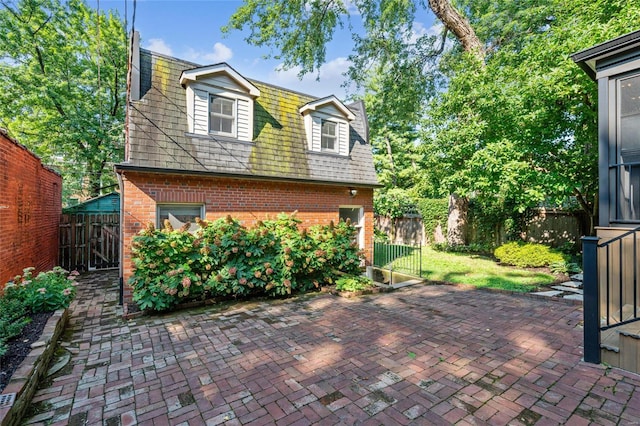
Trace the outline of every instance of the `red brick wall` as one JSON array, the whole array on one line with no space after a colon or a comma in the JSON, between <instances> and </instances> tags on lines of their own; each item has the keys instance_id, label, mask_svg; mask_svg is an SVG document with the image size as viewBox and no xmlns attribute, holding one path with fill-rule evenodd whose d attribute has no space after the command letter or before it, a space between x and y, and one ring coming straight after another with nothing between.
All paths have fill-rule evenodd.
<instances>
[{"instance_id":1,"label":"red brick wall","mask_svg":"<svg viewBox=\"0 0 640 426\"><path fill-rule=\"evenodd\" d=\"M46 271L57 265L58 251L58 229L61 211L61 197L62 179L58 174L43 166L40 160L23 146L6 136L4 132L0 130L0 288L16 275L21 274L24 268L32 266L36 268L35 272Z\"/></svg>"},{"instance_id":2,"label":"red brick wall","mask_svg":"<svg viewBox=\"0 0 640 426\"><path fill-rule=\"evenodd\" d=\"M373 248L373 189L359 188L356 197L350 197L348 186L336 186L280 182L254 181L235 179L206 177L176 176L130 172L124 172L123 177L123 194L124 211L121 219L123 232L123 278L126 283L132 272L130 249L132 237L142 229L149 222L156 224L156 203L197 203L204 204L207 219L212 220L229 215L240 220L245 225L250 225L256 221L269 217L274 218L281 212L289 213L298 210L297 218L303 221L303 226L308 226L339 221L339 206L360 206L364 208L365 254L369 265ZM125 285L124 302L131 301L131 289Z\"/></svg>"}]
</instances>

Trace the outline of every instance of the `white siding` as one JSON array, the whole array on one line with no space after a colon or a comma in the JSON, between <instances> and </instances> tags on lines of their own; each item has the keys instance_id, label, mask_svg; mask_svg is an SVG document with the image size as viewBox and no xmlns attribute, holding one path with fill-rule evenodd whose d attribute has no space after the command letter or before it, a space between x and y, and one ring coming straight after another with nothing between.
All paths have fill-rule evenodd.
<instances>
[{"instance_id":1,"label":"white siding","mask_svg":"<svg viewBox=\"0 0 640 426\"><path fill-rule=\"evenodd\" d=\"M201 90L194 90L194 118L193 116L194 127L193 132L197 134L208 134L209 128L209 118L208 114L209 108L209 96L208 92Z\"/></svg>"},{"instance_id":2,"label":"white siding","mask_svg":"<svg viewBox=\"0 0 640 426\"><path fill-rule=\"evenodd\" d=\"M312 151L321 151L321 133L322 119L319 117L312 116Z\"/></svg>"},{"instance_id":3,"label":"white siding","mask_svg":"<svg viewBox=\"0 0 640 426\"><path fill-rule=\"evenodd\" d=\"M338 153L345 156L349 154L349 127L348 123L342 121L338 123L339 128L338 135Z\"/></svg>"},{"instance_id":4,"label":"white siding","mask_svg":"<svg viewBox=\"0 0 640 426\"><path fill-rule=\"evenodd\" d=\"M237 137L239 140L250 141L252 140L252 135L253 131L252 126L252 115L253 111L250 110L251 104L250 100L242 99L237 99Z\"/></svg>"},{"instance_id":5,"label":"white siding","mask_svg":"<svg viewBox=\"0 0 640 426\"><path fill-rule=\"evenodd\" d=\"M224 89L237 91L241 90L238 84L232 79L225 75L217 75L211 76L198 81L206 84Z\"/></svg>"}]
</instances>

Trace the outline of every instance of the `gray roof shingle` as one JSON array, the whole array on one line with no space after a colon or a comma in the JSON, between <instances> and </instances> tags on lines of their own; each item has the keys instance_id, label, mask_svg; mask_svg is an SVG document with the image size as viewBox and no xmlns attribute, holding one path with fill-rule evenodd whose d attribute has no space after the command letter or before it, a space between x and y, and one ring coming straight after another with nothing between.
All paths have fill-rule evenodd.
<instances>
[{"instance_id":1,"label":"gray roof shingle","mask_svg":"<svg viewBox=\"0 0 640 426\"><path fill-rule=\"evenodd\" d=\"M374 169L371 148L368 142L368 126L363 102L346 105L355 116L350 127L350 151L348 156L308 151L303 118L299 112L300 107L318 98L261 82L247 79L260 90L261 94L254 102L254 141L248 142L221 136L188 134L188 122L185 89L178 83L182 71L194 68L195 64L140 49L140 100L131 102L129 128L129 153L127 161L117 166L122 169L142 169L186 172L274 179L280 179L366 186L379 186Z\"/></svg>"}]
</instances>

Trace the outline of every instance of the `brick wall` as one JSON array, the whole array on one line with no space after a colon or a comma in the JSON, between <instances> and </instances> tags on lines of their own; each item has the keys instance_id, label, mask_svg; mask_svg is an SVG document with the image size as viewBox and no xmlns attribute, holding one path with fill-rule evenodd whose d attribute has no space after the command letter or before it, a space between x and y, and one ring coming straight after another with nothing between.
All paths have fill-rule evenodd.
<instances>
[{"instance_id":1,"label":"brick wall","mask_svg":"<svg viewBox=\"0 0 640 426\"><path fill-rule=\"evenodd\" d=\"M58 249L58 228L61 211L61 196L62 180L60 175L42 165L41 160L16 141L8 137L6 133L0 129L0 287L17 274L21 274L24 268L32 266L36 268L36 272L48 270L57 265Z\"/></svg>"},{"instance_id":2,"label":"brick wall","mask_svg":"<svg viewBox=\"0 0 640 426\"><path fill-rule=\"evenodd\" d=\"M123 177L123 194L124 211L122 216L123 242L123 276L125 284L133 271L130 253L132 237L142 229L149 222L156 224L156 203L195 203L204 205L207 220L214 220L229 214L247 226L269 217L274 218L281 212L289 213L298 210L297 216L305 227L317 224L327 224L332 220L337 223L339 216L339 206L360 206L364 208L365 255L369 265L373 247L373 189L359 188L356 197L350 197L349 187L281 182L254 181L235 179L152 174L132 172L124 172ZM131 301L131 289L125 285L124 302Z\"/></svg>"}]
</instances>

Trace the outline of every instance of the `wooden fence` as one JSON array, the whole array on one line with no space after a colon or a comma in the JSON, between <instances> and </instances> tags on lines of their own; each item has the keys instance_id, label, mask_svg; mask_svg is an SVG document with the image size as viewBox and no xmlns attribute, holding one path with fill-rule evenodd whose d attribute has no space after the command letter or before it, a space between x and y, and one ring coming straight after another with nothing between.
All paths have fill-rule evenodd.
<instances>
[{"instance_id":1,"label":"wooden fence","mask_svg":"<svg viewBox=\"0 0 640 426\"><path fill-rule=\"evenodd\" d=\"M583 234L579 218L574 214L560 210L539 208L520 237L526 241L540 243L556 247L566 244L579 244L580 238ZM447 242L441 226L437 227L433 235L426 235L421 217L416 215L408 215L402 218L392 219L376 215L374 226L389 236L390 244L405 244L412 245ZM482 239L475 227L471 224L468 237L469 242L476 242ZM502 225L494 242L497 246L508 241Z\"/></svg>"},{"instance_id":2,"label":"wooden fence","mask_svg":"<svg viewBox=\"0 0 640 426\"><path fill-rule=\"evenodd\" d=\"M119 246L120 224L119 214L66 214L61 216L59 228L59 264L65 269L83 271L119 267Z\"/></svg>"}]
</instances>

